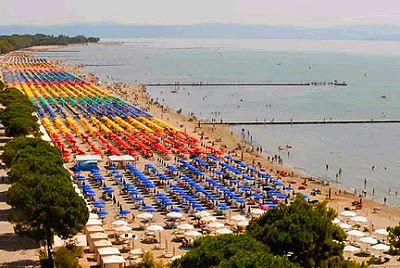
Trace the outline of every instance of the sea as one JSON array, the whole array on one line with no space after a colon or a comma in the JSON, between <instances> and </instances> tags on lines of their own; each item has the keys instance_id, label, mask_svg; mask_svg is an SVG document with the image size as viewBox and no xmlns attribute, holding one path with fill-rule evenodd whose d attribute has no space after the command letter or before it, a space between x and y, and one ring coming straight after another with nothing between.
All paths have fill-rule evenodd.
<instances>
[{"instance_id":1,"label":"sea","mask_svg":"<svg viewBox=\"0 0 400 268\"><path fill-rule=\"evenodd\" d=\"M176 110L181 109L185 113L193 113L199 118L232 121L294 120L400 119L400 42L382 41L343 41L251 39L103 39L99 44L73 45L52 51L40 53L40 56L65 60L73 64L82 64L84 71L95 73L104 81L129 83L206 82L258 83L265 82L318 82L345 81L348 86L265 86L237 87L233 86L217 87L148 87L152 97ZM252 141L255 146L262 146L264 153L281 155L285 164L312 176L337 184L351 191L367 191L367 196L382 202L385 196L391 205L400 206L400 124L327 124L323 125L280 125L234 126L231 130L244 138ZM341 177L335 176L342 169ZM292 145L289 150L285 145Z\"/></svg>"}]
</instances>

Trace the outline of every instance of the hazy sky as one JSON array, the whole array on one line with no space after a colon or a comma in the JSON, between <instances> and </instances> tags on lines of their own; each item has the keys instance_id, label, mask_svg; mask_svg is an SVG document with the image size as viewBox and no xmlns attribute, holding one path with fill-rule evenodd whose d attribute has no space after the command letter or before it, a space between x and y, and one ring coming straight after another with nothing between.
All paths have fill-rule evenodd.
<instances>
[{"instance_id":1,"label":"hazy sky","mask_svg":"<svg viewBox=\"0 0 400 268\"><path fill-rule=\"evenodd\" d=\"M400 25L400 0L0 0L0 25L17 24L60 24L84 22L112 22L128 24L188 24L209 22L255 24L320 26L366 24L385 24Z\"/></svg>"}]
</instances>

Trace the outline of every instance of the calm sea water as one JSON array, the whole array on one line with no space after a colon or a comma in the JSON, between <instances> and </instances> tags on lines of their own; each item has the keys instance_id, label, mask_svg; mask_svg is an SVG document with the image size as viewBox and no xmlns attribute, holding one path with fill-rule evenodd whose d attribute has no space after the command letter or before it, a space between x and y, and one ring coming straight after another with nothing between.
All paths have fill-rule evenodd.
<instances>
[{"instance_id":1,"label":"calm sea water","mask_svg":"<svg viewBox=\"0 0 400 268\"><path fill-rule=\"evenodd\" d=\"M152 39L125 39L85 46L72 46L61 50L73 50L77 52L42 53L43 56L66 59L75 64L90 64L84 70L96 73L104 80L128 82L207 82L269 82L332 81L336 79L348 83L348 87L226 87L180 88L177 93L171 93L171 88L149 88L151 95L175 109L182 108L184 112L192 112L204 119L254 120L347 119L379 119L400 118L400 42L288 40ZM338 183L350 189L363 189L365 177L369 194L375 189L375 198L381 201L385 195L390 203L400 205L400 125L393 124L361 125L254 126L246 126L245 132L249 131L255 143L260 145L269 153L280 153L285 162L310 174L334 182L336 173L340 167L344 172ZM279 145L293 144L289 157L286 151L278 152ZM234 127L233 131L240 135L243 127ZM324 169L327 163L330 170Z\"/></svg>"}]
</instances>

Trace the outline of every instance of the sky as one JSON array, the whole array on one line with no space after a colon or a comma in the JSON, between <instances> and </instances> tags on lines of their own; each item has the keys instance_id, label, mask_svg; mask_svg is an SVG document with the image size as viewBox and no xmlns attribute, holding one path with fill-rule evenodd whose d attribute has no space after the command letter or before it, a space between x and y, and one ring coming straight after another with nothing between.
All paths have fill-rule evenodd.
<instances>
[{"instance_id":1,"label":"sky","mask_svg":"<svg viewBox=\"0 0 400 268\"><path fill-rule=\"evenodd\" d=\"M252 0L0 0L0 25L51 25L58 24L91 23L152 24L167 24L182 25L204 23L266 24L271 25L289 25L315 27L323 27L337 25L400 25L400 0Z\"/></svg>"}]
</instances>

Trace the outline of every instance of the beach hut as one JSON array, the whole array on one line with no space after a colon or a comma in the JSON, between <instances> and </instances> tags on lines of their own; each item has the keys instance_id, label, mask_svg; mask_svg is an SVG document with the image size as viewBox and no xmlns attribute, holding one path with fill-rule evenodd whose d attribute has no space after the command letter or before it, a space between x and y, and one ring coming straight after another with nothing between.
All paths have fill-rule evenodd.
<instances>
[{"instance_id":1,"label":"beach hut","mask_svg":"<svg viewBox=\"0 0 400 268\"><path fill-rule=\"evenodd\" d=\"M87 228L89 226L102 226L102 221L98 219L89 219L86 224Z\"/></svg>"},{"instance_id":2,"label":"beach hut","mask_svg":"<svg viewBox=\"0 0 400 268\"><path fill-rule=\"evenodd\" d=\"M124 267L125 263L125 259L121 256L117 255L112 255L110 256L104 256L106 257L102 258L101 265L100 267L105 268L120 268Z\"/></svg>"},{"instance_id":3,"label":"beach hut","mask_svg":"<svg viewBox=\"0 0 400 268\"><path fill-rule=\"evenodd\" d=\"M94 243L96 241L103 240L107 240L108 238L107 234L106 234L103 232L94 232L96 233L91 233L87 236L87 240L89 247L89 251L91 252L95 252L95 248L96 250Z\"/></svg>"},{"instance_id":4,"label":"beach hut","mask_svg":"<svg viewBox=\"0 0 400 268\"><path fill-rule=\"evenodd\" d=\"M107 257L107 256L111 256L116 255L114 256L119 256L121 255L121 251L120 253L119 249L112 247L105 247L97 249L96 256L97 261L100 265L101 267L103 264L103 259Z\"/></svg>"}]
</instances>

